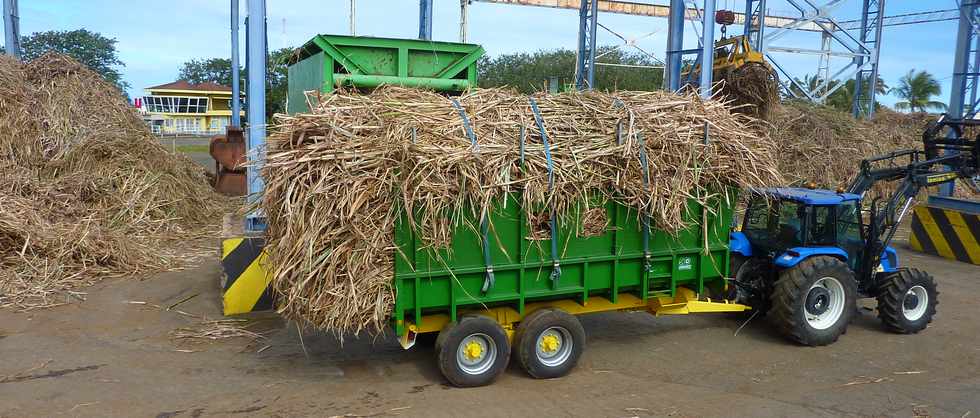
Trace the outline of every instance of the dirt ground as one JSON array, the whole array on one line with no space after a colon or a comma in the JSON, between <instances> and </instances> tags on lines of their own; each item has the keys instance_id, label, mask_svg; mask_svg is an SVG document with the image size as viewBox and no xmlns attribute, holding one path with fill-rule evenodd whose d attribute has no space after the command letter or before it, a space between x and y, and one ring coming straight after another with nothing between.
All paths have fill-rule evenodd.
<instances>
[{"instance_id":1,"label":"dirt ground","mask_svg":"<svg viewBox=\"0 0 980 418\"><path fill-rule=\"evenodd\" d=\"M87 301L47 310L22 313L0 311L0 417L49 416L201 417L374 416L440 417L521 416L645 417L652 416L893 416L980 417L980 323L975 300L980 292L980 268L901 250L904 263L931 271L940 282L941 303L936 321L922 334L907 336L885 333L872 312L866 308L836 345L818 348L796 347L773 333L763 317L751 321L735 336L742 321L733 317L699 315L657 318L641 313L607 313L583 317L589 344L576 371L556 380L533 380L513 365L493 386L462 390L448 386L438 372L431 347L419 347L405 352L393 339L347 338L342 346L336 338L306 332L301 342L295 327L270 316L256 316L252 330L265 332L268 338L251 343L242 339L196 344L172 340L173 330L197 325L201 321L176 311L220 318L217 259L202 260L198 267L141 279L106 281L87 290ZM168 311L149 305L170 306L193 295L197 295Z\"/></svg>"}]
</instances>

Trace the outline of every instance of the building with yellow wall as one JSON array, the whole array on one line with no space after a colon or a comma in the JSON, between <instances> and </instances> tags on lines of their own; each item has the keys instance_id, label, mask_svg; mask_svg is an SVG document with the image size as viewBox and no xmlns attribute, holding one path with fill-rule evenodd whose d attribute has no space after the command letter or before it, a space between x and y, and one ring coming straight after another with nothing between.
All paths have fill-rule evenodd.
<instances>
[{"instance_id":1,"label":"building with yellow wall","mask_svg":"<svg viewBox=\"0 0 980 418\"><path fill-rule=\"evenodd\" d=\"M140 109L154 133L170 134L211 135L223 133L230 121L232 92L230 87L212 83L191 83L185 80L173 82L144 89L147 94L141 98Z\"/></svg>"}]
</instances>

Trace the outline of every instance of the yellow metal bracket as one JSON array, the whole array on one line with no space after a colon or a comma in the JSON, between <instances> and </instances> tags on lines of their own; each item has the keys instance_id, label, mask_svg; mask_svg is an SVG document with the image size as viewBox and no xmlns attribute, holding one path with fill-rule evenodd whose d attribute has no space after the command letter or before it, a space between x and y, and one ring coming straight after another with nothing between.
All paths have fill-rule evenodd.
<instances>
[{"instance_id":1,"label":"yellow metal bracket","mask_svg":"<svg viewBox=\"0 0 980 418\"><path fill-rule=\"evenodd\" d=\"M723 300L721 301L714 301L709 298L705 300L701 300L695 292L689 289L682 287L678 287L676 292L675 297L660 296L651 300L650 311L657 316L664 315L672 315L696 313L742 312L752 309L749 306Z\"/></svg>"}]
</instances>

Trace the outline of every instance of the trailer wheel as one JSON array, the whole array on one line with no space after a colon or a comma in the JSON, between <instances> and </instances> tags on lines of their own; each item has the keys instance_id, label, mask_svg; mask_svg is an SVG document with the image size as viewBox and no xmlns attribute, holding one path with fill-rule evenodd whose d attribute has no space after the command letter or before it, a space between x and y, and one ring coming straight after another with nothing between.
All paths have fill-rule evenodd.
<instances>
[{"instance_id":1,"label":"trailer wheel","mask_svg":"<svg viewBox=\"0 0 980 418\"><path fill-rule=\"evenodd\" d=\"M844 333L855 311L856 301L856 287L853 274L844 262L830 256L817 256L806 259L792 268L782 271L775 285L771 300L769 315L777 329L788 338L803 345L816 346L828 345L836 341L840 335Z\"/></svg>"},{"instance_id":2,"label":"trailer wheel","mask_svg":"<svg viewBox=\"0 0 980 418\"><path fill-rule=\"evenodd\" d=\"M488 317L480 315L465 315L458 322L450 323L440 333L436 343L440 372L454 385L460 387L471 387L482 386L492 383L506 368L510 355L510 347L507 334L499 324Z\"/></svg>"},{"instance_id":3,"label":"trailer wheel","mask_svg":"<svg viewBox=\"0 0 980 418\"><path fill-rule=\"evenodd\" d=\"M527 316L519 325L514 338L517 357L522 367L534 378L543 379L560 377L569 373L575 366L585 347L585 333L577 317L559 309L544 308L536 311Z\"/></svg>"},{"instance_id":4,"label":"trailer wheel","mask_svg":"<svg viewBox=\"0 0 980 418\"><path fill-rule=\"evenodd\" d=\"M933 277L927 273L916 269L906 269L890 275L880 283L877 289L878 315L885 327L891 331L904 334L916 333L926 328L935 315L938 302L938 297L937 285Z\"/></svg>"}]
</instances>

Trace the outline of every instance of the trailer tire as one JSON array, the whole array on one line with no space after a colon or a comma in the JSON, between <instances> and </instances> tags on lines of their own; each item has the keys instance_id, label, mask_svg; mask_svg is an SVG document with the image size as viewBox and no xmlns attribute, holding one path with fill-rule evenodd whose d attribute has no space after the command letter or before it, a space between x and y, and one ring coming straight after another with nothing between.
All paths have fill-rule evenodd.
<instances>
[{"instance_id":1,"label":"trailer tire","mask_svg":"<svg viewBox=\"0 0 980 418\"><path fill-rule=\"evenodd\" d=\"M782 271L774 287L769 315L776 328L786 337L800 344L811 346L821 346L833 343L844 333L856 309L856 286L853 273L843 261L829 256L815 256L802 261L794 267Z\"/></svg>"},{"instance_id":2,"label":"trailer tire","mask_svg":"<svg viewBox=\"0 0 980 418\"><path fill-rule=\"evenodd\" d=\"M877 289L878 313L879 318L887 329L893 332L904 334L916 333L925 329L932 321L938 302L938 294L937 285L934 278L927 273L917 269L905 269L890 275L880 283Z\"/></svg>"},{"instance_id":3,"label":"trailer tire","mask_svg":"<svg viewBox=\"0 0 980 418\"><path fill-rule=\"evenodd\" d=\"M510 346L506 332L497 322L488 317L480 315L467 315L460 318L459 321L448 324L440 333L436 343L439 369L450 383L458 387L476 387L490 384L506 369L510 356Z\"/></svg>"},{"instance_id":4,"label":"trailer tire","mask_svg":"<svg viewBox=\"0 0 980 418\"><path fill-rule=\"evenodd\" d=\"M530 376L539 379L557 378L568 374L576 365L585 347L586 340L585 331L576 317L562 310L554 308L543 308L526 316L519 325L514 337L514 344L518 361Z\"/></svg>"}]
</instances>

